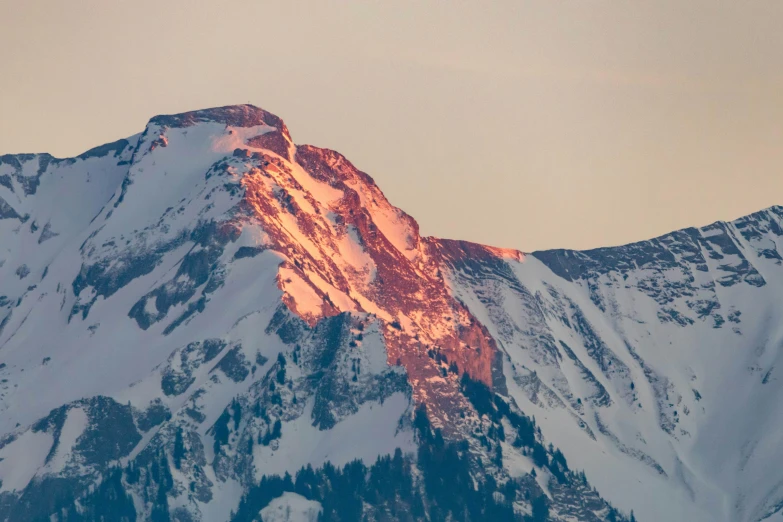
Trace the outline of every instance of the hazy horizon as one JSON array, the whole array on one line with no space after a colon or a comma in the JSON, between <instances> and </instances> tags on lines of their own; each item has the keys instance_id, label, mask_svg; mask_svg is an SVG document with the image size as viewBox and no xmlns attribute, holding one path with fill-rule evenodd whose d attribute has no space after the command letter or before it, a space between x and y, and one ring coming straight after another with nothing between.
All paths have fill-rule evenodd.
<instances>
[{"instance_id":1,"label":"hazy horizon","mask_svg":"<svg viewBox=\"0 0 783 522\"><path fill-rule=\"evenodd\" d=\"M0 4L0 45L13 51L0 55L5 81L0 89L0 153L45 152L65 157L141 131L150 116L249 102L284 118L296 142L336 149L375 179L390 200L418 220L423 234L466 240L529 251L551 248L594 248L648 239L681 228L732 219L782 202L783 72L770 64L783 63L783 4L766 0L740 5L699 0L683 5L669 0L652 4L516 2L499 1L489 5L400 2L388 4L351 1L311 4L241 1L225 4L106 4L101 2Z\"/></svg>"}]
</instances>

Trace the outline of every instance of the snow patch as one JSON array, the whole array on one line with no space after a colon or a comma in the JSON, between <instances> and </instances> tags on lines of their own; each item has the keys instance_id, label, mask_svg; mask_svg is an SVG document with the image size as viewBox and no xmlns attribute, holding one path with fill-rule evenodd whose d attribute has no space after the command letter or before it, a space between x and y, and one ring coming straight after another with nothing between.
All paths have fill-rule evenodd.
<instances>
[{"instance_id":1,"label":"snow patch","mask_svg":"<svg viewBox=\"0 0 783 522\"><path fill-rule=\"evenodd\" d=\"M45 431L35 432L28 430L11 443L0 449L0 480L2 484L0 492L17 491L23 490L44 463L54 441L52 436Z\"/></svg>"},{"instance_id":2,"label":"snow patch","mask_svg":"<svg viewBox=\"0 0 783 522\"><path fill-rule=\"evenodd\" d=\"M329 430L321 431L313 425L311 419L313 400L309 402L302 415L294 420L282 424L282 438L277 449L258 445L254 447L254 462L257 476L277 474L282 476L286 471L292 474L308 464L318 468L327 461L337 466L341 466L355 459L361 459L368 463L374 462L379 455L392 454L398 446L405 452L414 452L416 447L411 431L400 430L399 422L410 406L410 399L403 393L399 392L392 395L381 404L374 401L369 401L361 405L358 412L342 420Z\"/></svg>"},{"instance_id":3,"label":"snow patch","mask_svg":"<svg viewBox=\"0 0 783 522\"><path fill-rule=\"evenodd\" d=\"M295 493L289 492L285 492L282 496L274 499L265 508L260 511L261 518L266 522L317 522L319 516L322 510L322 506L319 502L308 500L304 497Z\"/></svg>"},{"instance_id":4,"label":"snow patch","mask_svg":"<svg viewBox=\"0 0 783 522\"><path fill-rule=\"evenodd\" d=\"M53 458L47 465L46 472L57 473L63 470L68 463L72 455L72 450L79 437L84 431L88 423L88 417L85 411L81 408L71 408L68 413L60 435L56 452Z\"/></svg>"}]
</instances>

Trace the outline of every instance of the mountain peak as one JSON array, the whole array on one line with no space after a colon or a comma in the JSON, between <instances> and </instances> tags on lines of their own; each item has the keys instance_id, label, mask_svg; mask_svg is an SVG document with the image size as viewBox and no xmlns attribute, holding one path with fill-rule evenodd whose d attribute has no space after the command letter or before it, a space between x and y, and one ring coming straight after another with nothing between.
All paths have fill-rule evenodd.
<instances>
[{"instance_id":1,"label":"mountain peak","mask_svg":"<svg viewBox=\"0 0 783 522\"><path fill-rule=\"evenodd\" d=\"M243 104L154 117L118 169L126 169L108 202L90 221L95 227L80 247L81 266L74 282L67 322L97 321L101 301L128 294L127 287L151 273L156 274L145 291L135 296L124 312L142 332L172 338L188 337L190 329L210 314L226 275L236 269L253 253L268 252L276 286L265 293L313 328L326 318L347 314L370 318L378 324L390 368L404 367L411 377L415 401L428 404L433 423L449 434L460 422L457 412L470 406L459 392L459 378L465 373L491 387L503 389L498 348L478 319L451 294L440 268L472 250L465 245L456 249L440 248L437 240L421 238L416 220L390 203L373 180L337 152L308 145L294 146L281 119L257 107ZM193 250L176 259L169 253L186 245ZM156 272L170 259L177 266L173 272ZM476 246L486 257L497 257L493 251ZM443 362L447 360L452 370L444 373ZM54 222L51 231L62 233Z\"/></svg>"},{"instance_id":2,"label":"mountain peak","mask_svg":"<svg viewBox=\"0 0 783 522\"><path fill-rule=\"evenodd\" d=\"M265 110L251 104L240 104L196 110L172 115L159 115L150 119L150 123L168 127L187 127L204 122L212 122L224 124L228 126L245 128L263 125L274 127L287 134L287 130L281 118Z\"/></svg>"}]
</instances>

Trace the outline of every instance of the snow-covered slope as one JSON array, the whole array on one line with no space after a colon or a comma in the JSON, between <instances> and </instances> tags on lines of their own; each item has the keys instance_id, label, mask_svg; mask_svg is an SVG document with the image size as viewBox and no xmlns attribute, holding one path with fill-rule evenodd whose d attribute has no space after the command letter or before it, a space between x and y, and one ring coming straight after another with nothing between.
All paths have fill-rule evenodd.
<instances>
[{"instance_id":1,"label":"snow-covered slope","mask_svg":"<svg viewBox=\"0 0 783 522\"><path fill-rule=\"evenodd\" d=\"M152 118L143 133L64 160L43 154L0 156L0 519L26 520L68 511L96 515L95 495L131 499L127 512L139 519L229 520L264 477L361 460L368 464L399 449L415 471L428 439L412 419L418 404L448 441L466 441L474 478L497 486L494 497L521 516L541 516L534 499L545 496L551 518L562 520L618 520L623 518L591 489L641 520L759 520L783 506L783 473L776 470L778 421L775 409L781 390L775 371L782 334L776 325L783 209L773 208L733 222L677 232L648 242L587 252L556 251L531 254L421 236L415 220L389 203L371 178L334 151L294 144L282 120L253 106L233 106ZM262 518L286 520L332 512L327 497L304 497L290 487L261 509ZM437 519L437 503L420 472L409 471L432 521ZM375 521L381 511L365 498L365 515Z\"/></svg>"},{"instance_id":2,"label":"snow-covered slope","mask_svg":"<svg viewBox=\"0 0 783 522\"><path fill-rule=\"evenodd\" d=\"M451 278L454 292L487 327L504 351L504 368L510 392L524 410L535 415L547 437L565 453L571 463L585 470L596 488L622 508L635 510L640 520L758 521L777 513L783 506L783 474L777 464L783 456L778 440L783 430L783 417L779 414L783 333L780 327L782 286L783 208L774 207L731 222L683 230L659 238L625 246L580 252L562 250L533 253L522 261L464 258L454 261Z\"/></svg>"}]
</instances>

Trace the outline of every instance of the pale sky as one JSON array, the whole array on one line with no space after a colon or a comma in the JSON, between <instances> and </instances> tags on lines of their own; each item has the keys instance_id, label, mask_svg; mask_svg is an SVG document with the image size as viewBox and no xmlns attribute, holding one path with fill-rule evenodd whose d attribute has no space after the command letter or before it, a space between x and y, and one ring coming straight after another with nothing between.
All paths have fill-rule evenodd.
<instances>
[{"instance_id":1,"label":"pale sky","mask_svg":"<svg viewBox=\"0 0 783 522\"><path fill-rule=\"evenodd\" d=\"M679 228L734 218L783 201L783 2L722 0L576 1L477 0L149 1L0 1L0 153L47 152L63 157L139 132L153 115L238 103L253 103L284 118L296 142L336 149L374 178L390 200L416 218L424 234L468 240L529 251L555 247L590 248L646 239Z\"/></svg>"}]
</instances>

